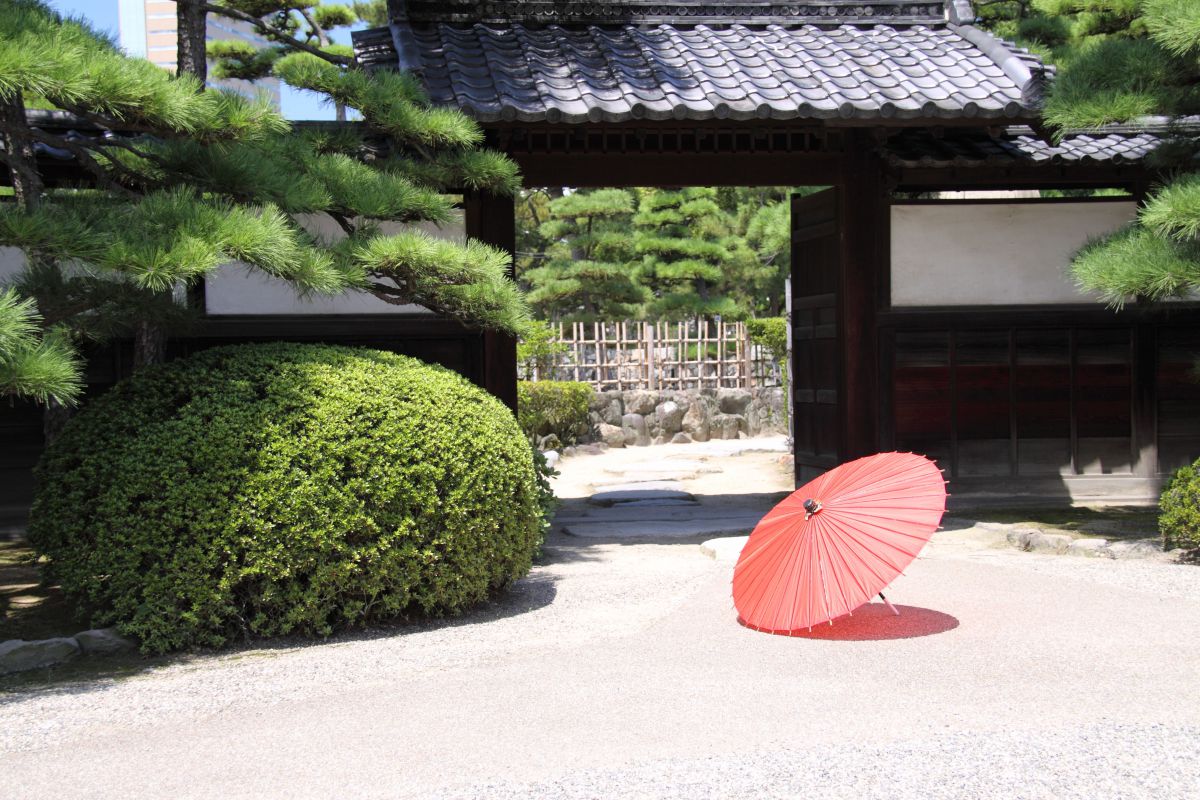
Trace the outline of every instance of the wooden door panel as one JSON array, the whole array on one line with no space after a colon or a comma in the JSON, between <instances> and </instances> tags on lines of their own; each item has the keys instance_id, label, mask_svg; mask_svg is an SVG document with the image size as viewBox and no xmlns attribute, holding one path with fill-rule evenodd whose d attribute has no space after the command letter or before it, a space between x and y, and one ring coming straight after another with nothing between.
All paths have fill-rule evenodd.
<instances>
[{"instance_id":1,"label":"wooden door panel","mask_svg":"<svg viewBox=\"0 0 1200 800\"><path fill-rule=\"evenodd\" d=\"M793 397L795 469L798 484L837 464L841 448L840 436L841 414L838 388L841 377L837 317L840 252L837 189L828 190L803 197L793 196L791 206L792 243Z\"/></svg>"}]
</instances>

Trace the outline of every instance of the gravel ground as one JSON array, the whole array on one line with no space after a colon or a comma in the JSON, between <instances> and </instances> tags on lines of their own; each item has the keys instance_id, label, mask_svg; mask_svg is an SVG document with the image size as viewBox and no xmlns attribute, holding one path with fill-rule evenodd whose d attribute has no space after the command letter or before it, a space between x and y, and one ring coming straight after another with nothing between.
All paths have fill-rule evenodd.
<instances>
[{"instance_id":1,"label":"gravel ground","mask_svg":"<svg viewBox=\"0 0 1200 800\"><path fill-rule=\"evenodd\" d=\"M377 631L320 644L251 649L218 656L196 656L121 679L98 679L0 694L0 769L4 797L501 797L792 797L919 798L1200 797L1200 707L1195 701L1200 667L1200 568L1145 561L1114 561L1034 554L994 547L994 534L970 528L943 532L888 593L903 615L889 618L875 605L809 639L763 635L737 626L728 591L732 565L704 557L696 541L601 543L555 535L542 565L497 602L455 622Z\"/></svg>"}]
</instances>

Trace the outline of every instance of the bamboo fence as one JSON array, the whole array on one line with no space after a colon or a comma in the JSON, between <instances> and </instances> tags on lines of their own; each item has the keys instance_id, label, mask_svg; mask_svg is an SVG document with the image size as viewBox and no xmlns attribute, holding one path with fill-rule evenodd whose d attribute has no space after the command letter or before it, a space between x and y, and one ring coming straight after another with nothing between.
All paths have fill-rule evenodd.
<instances>
[{"instance_id":1,"label":"bamboo fence","mask_svg":"<svg viewBox=\"0 0 1200 800\"><path fill-rule=\"evenodd\" d=\"M639 321L558 323L556 341L564 348L548 369L534 369L533 379L565 380L591 383L596 390L615 389L670 390L700 388L749 388L780 385L779 369L765 348L750 341L744 323L697 319L678 322L653 322Z\"/></svg>"}]
</instances>

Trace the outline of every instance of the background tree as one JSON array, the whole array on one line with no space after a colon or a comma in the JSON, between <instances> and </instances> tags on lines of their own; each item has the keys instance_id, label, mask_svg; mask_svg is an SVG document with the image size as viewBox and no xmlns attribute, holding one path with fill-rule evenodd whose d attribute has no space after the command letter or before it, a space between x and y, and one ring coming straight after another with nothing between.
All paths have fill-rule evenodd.
<instances>
[{"instance_id":1,"label":"background tree","mask_svg":"<svg viewBox=\"0 0 1200 800\"><path fill-rule=\"evenodd\" d=\"M528 300L544 318L566 321L621 320L639 318L650 292L637 282L634 272L636 257L629 244L629 228L634 206L634 197L629 191L621 189L577 190L550 202L548 208L549 219L540 226L541 235L549 242L543 264L523 274L531 289Z\"/></svg>"},{"instance_id":2,"label":"background tree","mask_svg":"<svg viewBox=\"0 0 1200 800\"><path fill-rule=\"evenodd\" d=\"M640 195L638 210L633 219L633 246L642 259L639 271L640 280L653 292L653 299L647 304L647 318L672 320L719 316L736 317L742 315L737 303L726 294L725 273L740 258L739 243L732 235L730 220L717 204L717 190L710 188L688 188L676 190L643 190Z\"/></svg>"},{"instance_id":3,"label":"background tree","mask_svg":"<svg viewBox=\"0 0 1200 800\"><path fill-rule=\"evenodd\" d=\"M517 182L515 166L502 155L480 150L481 133L475 124L453 110L432 108L412 77L396 73L368 74L307 52L280 56L273 67L289 84L322 93L359 111L365 120L352 126L295 130L266 104L203 88L193 75L172 76L143 60L125 57L111 43L76 21L65 21L34 0L9 0L0 19L0 127L16 202L0 208L0 243L23 249L29 267L15 284L21 296L34 298L45 329L66 325L78 335L107 333L139 320L178 313L177 294L222 264L237 260L294 283L301 291L331 293L358 287L394 304L417 303L464 321L517 333L525 322L528 310L506 273L508 255L473 241L462 247L409 229L387 236L386 224L451 220L458 188L510 192ZM92 184L86 189L46 189L34 154L35 143L68 152ZM99 129L96 136L62 137L27 123L27 105L64 109ZM300 222L314 215L333 219L344 235L335 242L311 236Z\"/></svg>"},{"instance_id":4,"label":"background tree","mask_svg":"<svg viewBox=\"0 0 1200 800\"><path fill-rule=\"evenodd\" d=\"M563 195L563 189L559 187L526 187L520 189L514 198L515 242L514 266L518 281L522 288L528 290L529 284L525 277L529 270L541 265L545 258L550 243L541 232L542 226L549 218L549 205L552 200Z\"/></svg>"}]
</instances>

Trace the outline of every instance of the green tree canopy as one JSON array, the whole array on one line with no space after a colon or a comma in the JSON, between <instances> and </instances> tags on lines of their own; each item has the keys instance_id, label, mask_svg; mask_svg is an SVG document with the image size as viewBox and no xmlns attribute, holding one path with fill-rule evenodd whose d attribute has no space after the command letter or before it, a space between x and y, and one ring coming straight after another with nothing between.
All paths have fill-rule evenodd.
<instances>
[{"instance_id":1,"label":"green tree canopy","mask_svg":"<svg viewBox=\"0 0 1200 800\"><path fill-rule=\"evenodd\" d=\"M735 300L729 295L726 275L747 253L744 243L732 234L731 221L718 204L717 190L710 188L688 188L677 190L650 190L641 192L637 212L633 219L633 245L642 258L640 269L641 280L654 294L646 308L650 318L671 320L722 315L734 317L743 315Z\"/></svg>"},{"instance_id":2,"label":"green tree canopy","mask_svg":"<svg viewBox=\"0 0 1200 800\"><path fill-rule=\"evenodd\" d=\"M36 0L6 0L0 20L0 129L16 202L0 208L0 243L24 250L29 267L15 285L22 296L35 299L44 331L63 325L77 332L106 330L111 323L177 313L176 294L221 264L236 260L291 282L303 292L335 293L354 287L396 304L416 303L467 322L514 332L525 324L528 309L507 274L508 254L472 241L461 247L411 230L385 235L388 223L443 222L452 218L457 193L467 188L510 193L518 183L515 165L501 154L480 149L482 134L474 123L456 111L432 107L413 76L391 72L365 73L335 53L290 52L272 60L271 71L288 84L324 95L362 114L361 124L294 129L263 101L250 101L232 93L205 90L192 75L173 76L146 61L127 57L81 22L64 20ZM87 177L87 188L47 188L34 152L37 144L68 152ZM97 127L93 136L65 137L28 123L27 107L62 109ZM301 224L307 214L332 218L344 235L335 241L317 238ZM255 10L269 15L271 3L254 3Z\"/></svg>"},{"instance_id":3,"label":"green tree canopy","mask_svg":"<svg viewBox=\"0 0 1200 800\"><path fill-rule=\"evenodd\" d=\"M540 233L548 243L543 263L522 276L531 286L529 301L544 318L566 321L582 321L632 319L641 316L649 291L637 281L634 268L636 257L630 245L630 225L635 203L632 192L621 189L576 190L551 201L548 208L549 219L540 226Z\"/></svg>"}]
</instances>

